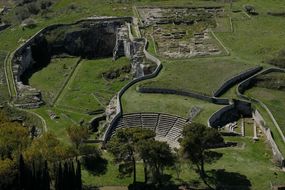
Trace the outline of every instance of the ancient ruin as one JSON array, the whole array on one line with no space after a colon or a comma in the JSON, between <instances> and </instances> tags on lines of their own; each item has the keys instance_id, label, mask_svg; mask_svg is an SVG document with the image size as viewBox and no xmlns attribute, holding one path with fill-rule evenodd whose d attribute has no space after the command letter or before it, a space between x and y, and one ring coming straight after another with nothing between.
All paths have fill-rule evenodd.
<instances>
[{"instance_id":1,"label":"ancient ruin","mask_svg":"<svg viewBox=\"0 0 285 190\"><path fill-rule=\"evenodd\" d=\"M171 8L149 7L139 7L138 11L142 19L141 20L142 29L145 36L152 40L156 48L157 52L163 56L170 58L188 58L200 56L219 55L223 53L223 50L216 41L210 29L216 27L216 22L215 17L224 17L224 9L221 7L188 7L184 8L178 7Z\"/></svg>"}]
</instances>

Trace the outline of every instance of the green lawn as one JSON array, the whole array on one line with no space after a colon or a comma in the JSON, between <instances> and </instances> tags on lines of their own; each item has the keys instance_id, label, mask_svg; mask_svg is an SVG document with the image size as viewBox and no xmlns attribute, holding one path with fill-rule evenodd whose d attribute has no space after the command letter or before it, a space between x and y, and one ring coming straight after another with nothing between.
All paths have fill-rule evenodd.
<instances>
[{"instance_id":1,"label":"green lawn","mask_svg":"<svg viewBox=\"0 0 285 190\"><path fill-rule=\"evenodd\" d=\"M105 109L105 107L109 102L112 97L125 85L131 78L128 74L122 74L119 78L112 80L105 80L102 76L103 73L106 72L122 68L122 67L130 64L128 58L121 58L116 61L112 61L112 58L104 58L106 59L88 60L83 60L78 66L78 67L74 73L74 75L66 86L58 100L56 105L68 109L76 110L82 113L101 109ZM127 76L129 80L124 80L122 79Z\"/></svg>"},{"instance_id":2,"label":"green lawn","mask_svg":"<svg viewBox=\"0 0 285 190\"><path fill-rule=\"evenodd\" d=\"M231 78L236 75L248 69L252 66L241 61L233 59L232 57L226 57L222 58L209 58L197 59L183 60L163 61L163 68L160 74L155 78L142 83L140 86L149 87L156 87L172 89L180 90L185 91L192 91L208 95L213 95L211 94L221 86L226 80Z\"/></svg>"},{"instance_id":3,"label":"green lawn","mask_svg":"<svg viewBox=\"0 0 285 190\"><path fill-rule=\"evenodd\" d=\"M47 130L54 133L57 137L60 140L64 143L70 143L66 130L66 128L72 125L78 125L80 121L89 122L89 121L92 117L85 114L77 113L78 112L73 112L70 110L64 110L56 108L52 108L47 106L45 106L38 109L32 110L34 112L38 114L44 118L46 122L47 126ZM49 111L51 111L56 114L60 118L52 120L49 116Z\"/></svg>"},{"instance_id":4,"label":"green lawn","mask_svg":"<svg viewBox=\"0 0 285 190\"><path fill-rule=\"evenodd\" d=\"M50 64L46 67L39 71L33 74L31 78L29 80L29 84L37 89L41 90L44 101L45 101L49 104L51 104L54 100L59 92L61 88L63 88L65 83L72 71L75 67L77 62L78 62L79 58L55 58L57 59L52 59Z\"/></svg>"},{"instance_id":5,"label":"green lawn","mask_svg":"<svg viewBox=\"0 0 285 190\"><path fill-rule=\"evenodd\" d=\"M124 113L142 112L159 112L172 114L181 116L186 118L188 114L192 107L196 106L201 107L202 111L195 119L195 121L200 122L206 124L210 116L216 111L222 107L222 106L209 103L205 101L198 100L193 98L174 95L156 94L145 94L139 93L135 90L137 85L130 88L122 97L122 104Z\"/></svg>"}]
</instances>

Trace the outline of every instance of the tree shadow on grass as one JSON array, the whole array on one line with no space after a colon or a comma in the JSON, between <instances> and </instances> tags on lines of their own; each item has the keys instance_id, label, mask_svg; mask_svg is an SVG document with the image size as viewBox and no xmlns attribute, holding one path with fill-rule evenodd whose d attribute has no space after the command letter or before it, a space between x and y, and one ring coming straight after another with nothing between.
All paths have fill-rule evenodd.
<instances>
[{"instance_id":1,"label":"tree shadow on grass","mask_svg":"<svg viewBox=\"0 0 285 190\"><path fill-rule=\"evenodd\" d=\"M172 176L167 174L163 174L165 175L160 176L160 183L158 182L155 183L149 182L147 184L143 182L138 182L135 184L130 184L128 187L129 190L177 190L179 189L177 184L176 184L171 180Z\"/></svg>"},{"instance_id":2,"label":"tree shadow on grass","mask_svg":"<svg viewBox=\"0 0 285 190\"><path fill-rule=\"evenodd\" d=\"M101 155L87 155L89 156L84 156L82 159L82 163L85 169L89 171L91 173L96 176L104 175L106 173L107 169L107 167L108 161L100 156Z\"/></svg>"},{"instance_id":3,"label":"tree shadow on grass","mask_svg":"<svg viewBox=\"0 0 285 190\"><path fill-rule=\"evenodd\" d=\"M209 172L211 177L210 178L211 183L215 186L217 190L250 190L251 188L251 183L247 178L246 176L239 173L233 172L228 172L223 169L219 169L217 170L212 170Z\"/></svg>"}]
</instances>

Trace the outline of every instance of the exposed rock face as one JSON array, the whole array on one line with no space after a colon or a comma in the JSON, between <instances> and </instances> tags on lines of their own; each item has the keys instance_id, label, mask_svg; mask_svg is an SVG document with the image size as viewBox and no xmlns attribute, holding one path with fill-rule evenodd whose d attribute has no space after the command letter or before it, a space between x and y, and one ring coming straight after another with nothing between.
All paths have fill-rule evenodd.
<instances>
[{"instance_id":1,"label":"exposed rock face","mask_svg":"<svg viewBox=\"0 0 285 190\"><path fill-rule=\"evenodd\" d=\"M145 65L145 56L144 52L145 44L145 39L139 39L131 40L129 34L129 29L126 24L126 22L132 22L131 18L104 18L102 19L88 20L80 21L75 24L65 25L55 25L41 31L29 40L15 52L13 59L13 71L18 95L16 98L15 103L23 107L30 108L38 107L43 103L40 91L29 86L29 78L36 72L49 64L52 57L57 56L66 55L79 56L83 58L92 59L102 57L113 57L114 60L122 56L130 58L132 63L131 67L131 71L134 77L136 78L144 76L144 72L148 73L155 69L152 65ZM129 71L129 68L125 68Z\"/></svg>"},{"instance_id":2,"label":"exposed rock face","mask_svg":"<svg viewBox=\"0 0 285 190\"><path fill-rule=\"evenodd\" d=\"M122 56L126 54L130 55L130 46L128 36L123 32L121 36L116 34L125 24L126 21L130 21L130 19L122 18L121 21L118 17L113 20L111 19L104 20L106 19L87 20L70 25L59 25L53 26L40 32L29 40L15 52L12 62L13 62L13 72L18 95L17 96L15 102L16 105L20 104L23 107L38 107L42 103L40 91L37 90L29 86L29 78L36 72L49 64L52 57L55 56L66 55L79 56L84 58L91 59L102 57L112 57L116 44L119 44L119 56Z\"/></svg>"},{"instance_id":3,"label":"exposed rock face","mask_svg":"<svg viewBox=\"0 0 285 190\"><path fill-rule=\"evenodd\" d=\"M123 28L119 28L116 37L116 44L113 53L113 60L115 60L120 57L122 56L126 56L126 57L130 58L130 49L131 43L129 39L128 32L129 32L127 27L125 26L121 27Z\"/></svg>"},{"instance_id":4,"label":"exposed rock face","mask_svg":"<svg viewBox=\"0 0 285 190\"><path fill-rule=\"evenodd\" d=\"M144 60L145 56L144 51L145 43L144 39L135 39L132 44L131 59L132 57L132 68L133 76L136 78L143 76L144 76L143 65Z\"/></svg>"}]
</instances>

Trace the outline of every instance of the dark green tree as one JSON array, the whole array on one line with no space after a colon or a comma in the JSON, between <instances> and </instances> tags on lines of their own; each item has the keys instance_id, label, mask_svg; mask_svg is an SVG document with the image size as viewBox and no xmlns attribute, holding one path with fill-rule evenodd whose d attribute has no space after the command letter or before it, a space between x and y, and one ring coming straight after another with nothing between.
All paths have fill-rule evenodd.
<instances>
[{"instance_id":1,"label":"dark green tree","mask_svg":"<svg viewBox=\"0 0 285 190\"><path fill-rule=\"evenodd\" d=\"M62 166L60 162L59 164L56 170L57 170L56 172L55 187L56 190L63 190L63 179L62 179L63 177Z\"/></svg>"},{"instance_id":2,"label":"dark green tree","mask_svg":"<svg viewBox=\"0 0 285 190\"><path fill-rule=\"evenodd\" d=\"M25 164L24 159L21 153L19 160L19 175L18 180L19 178L19 188L21 189L25 189L27 184L27 169Z\"/></svg>"},{"instance_id":3,"label":"dark green tree","mask_svg":"<svg viewBox=\"0 0 285 190\"><path fill-rule=\"evenodd\" d=\"M80 148L79 147L83 142L83 141L88 139L89 137L89 132L87 127L79 126L73 125L75 126L71 126L67 128L67 132L71 142L72 143L75 145L76 149Z\"/></svg>"},{"instance_id":4,"label":"dark green tree","mask_svg":"<svg viewBox=\"0 0 285 190\"><path fill-rule=\"evenodd\" d=\"M50 177L49 172L48 163L49 162L45 161L43 170L42 175L42 179L43 177L42 182L43 186L43 190L49 190L50 188Z\"/></svg>"},{"instance_id":5,"label":"dark green tree","mask_svg":"<svg viewBox=\"0 0 285 190\"><path fill-rule=\"evenodd\" d=\"M139 158L138 146L142 140L151 139L155 138L155 134L153 131L139 128L125 128L121 129L118 129L115 134L109 142L107 146L108 150L114 155L116 163L120 164L119 170L121 174L129 174L133 173L133 182L135 185L136 181L136 161L141 158Z\"/></svg>"},{"instance_id":6,"label":"dark green tree","mask_svg":"<svg viewBox=\"0 0 285 190\"><path fill-rule=\"evenodd\" d=\"M210 150L209 149L221 144L224 143L224 140L219 132L215 129L207 127L204 124L193 123L185 126L183 130L183 137L181 141L181 151L183 158L188 160L196 166L196 170L199 175L206 185L210 187L206 180L205 163L211 163L221 157L221 155Z\"/></svg>"},{"instance_id":7,"label":"dark green tree","mask_svg":"<svg viewBox=\"0 0 285 190\"><path fill-rule=\"evenodd\" d=\"M153 140L145 140L140 144L139 148L140 156L145 162L149 167L151 170L153 178L153 182L158 184L161 185L164 168L168 166L172 166L174 163L174 155L172 154L171 149L169 146L166 142L161 142Z\"/></svg>"},{"instance_id":8,"label":"dark green tree","mask_svg":"<svg viewBox=\"0 0 285 190\"><path fill-rule=\"evenodd\" d=\"M77 160L76 176L76 190L82 190L82 186L81 171L81 165L79 160Z\"/></svg>"}]
</instances>

